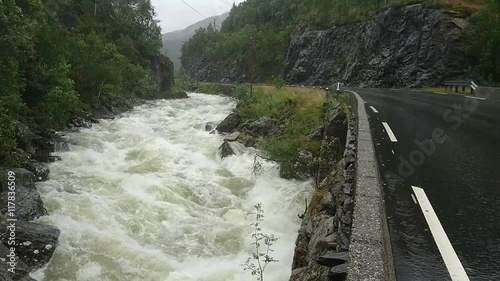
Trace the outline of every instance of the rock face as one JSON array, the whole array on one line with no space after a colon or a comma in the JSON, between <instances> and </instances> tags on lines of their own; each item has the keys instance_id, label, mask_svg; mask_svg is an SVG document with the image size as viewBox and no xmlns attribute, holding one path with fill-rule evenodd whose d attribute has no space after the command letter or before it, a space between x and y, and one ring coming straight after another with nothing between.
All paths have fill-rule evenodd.
<instances>
[{"instance_id":1,"label":"rock face","mask_svg":"<svg viewBox=\"0 0 500 281\"><path fill-rule=\"evenodd\" d=\"M314 156L311 152L306 150L301 150L303 151L299 151L296 160L292 163L286 163L284 162L280 163L280 167L279 172L281 178L288 179L292 179L300 180L304 181L308 179L312 176L312 172L314 168L315 162Z\"/></svg>"},{"instance_id":2,"label":"rock face","mask_svg":"<svg viewBox=\"0 0 500 281\"><path fill-rule=\"evenodd\" d=\"M37 190L35 184L35 176L30 172L24 169L14 169L15 177L15 199L15 219L30 221L34 219L47 214L47 212L44 207L40 195ZM0 194L0 202L7 202L8 191L3 188ZM0 213L3 215L7 215L7 204L3 204L0 207ZM1 173L5 175L7 173Z\"/></svg>"},{"instance_id":3,"label":"rock face","mask_svg":"<svg viewBox=\"0 0 500 281\"><path fill-rule=\"evenodd\" d=\"M34 139L34 135L30 129L26 124L19 122L15 122L15 125L17 129L16 139L18 144L18 147L23 150L27 152L27 153L34 154L35 151L32 145L33 139Z\"/></svg>"},{"instance_id":4,"label":"rock face","mask_svg":"<svg viewBox=\"0 0 500 281\"><path fill-rule=\"evenodd\" d=\"M206 131L210 132L216 128L216 123L214 122L207 122L205 125L205 131Z\"/></svg>"},{"instance_id":5,"label":"rock face","mask_svg":"<svg viewBox=\"0 0 500 281\"><path fill-rule=\"evenodd\" d=\"M362 23L320 31L299 30L292 36L283 71L284 80L289 84L328 85L340 81L351 85L377 87L399 87L431 85L443 80L462 76L465 64L463 30L467 25L467 21L454 12L424 8L421 4L389 9Z\"/></svg>"},{"instance_id":6,"label":"rock face","mask_svg":"<svg viewBox=\"0 0 500 281\"><path fill-rule=\"evenodd\" d=\"M243 127L249 131L254 135L254 137L262 136L266 136L272 133L276 128L276 121L268 117L262 117L262 118L244 125Z\"/></svg>"},{"instance_id":7,"label":"rock face","mask_svg":"<svg viewBox=\"0 0 500 281\"><path fill-rule=\"evenodd\" d=\"M240 116L235 112L236 113L232 113L225 118L217 127L217 131L229 133L236 129L241 124L242 120Z\"/></svg>"},{"instance_id":8,"label":"rock face","mask_svg":"<svg viewBox=\"0 0 500 281\"><path fill-rule=\"evenodd\" d=\"M51 226L32 223L19 220L15 223L15 236L16 242L15 253L18 258L16 268L16 274L9 273L7 278L1 280L33 280L31 279L24 279L28 273L44 266L51 258L56 248L58 238L60 234L60 230ZM0 245L0 252L5 259L10 252L11 245L8 245L8 239L11 231L12 225L2 219L0 223L0 240L3 242Z\"/></svg>"},{"instance_id":9,"label":"rock face","mask_svg":"<svg viewBox=\"0 0 500 281\"><path fill-rule=\"evenodd\" d=\"M232 155L241 155L245 150L245 146L242 144L236 141L224 141L222 145L219 147L219 151L221 158L225 158Z\"/></svg>"},{"instance_id":10,"label":"rock face","mask_svg":"<svg viewBox=\"0 0 500 281\"><path fill-rule=\"evenodd\" d=\"M169 91L174 85L174 68L173 63L165 56L162 55L155 57L151 60L152 70L157 81L159 85L160 92Z\"/></svg>"}]
</instances>

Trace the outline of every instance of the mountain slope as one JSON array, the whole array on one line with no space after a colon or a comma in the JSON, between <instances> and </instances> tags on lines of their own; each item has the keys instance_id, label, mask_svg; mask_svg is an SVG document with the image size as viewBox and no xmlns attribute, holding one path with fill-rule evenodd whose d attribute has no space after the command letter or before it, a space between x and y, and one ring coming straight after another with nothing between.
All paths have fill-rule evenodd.
<instances>
[{"instance_id":1,"label":"mountain slope","mask_svg":"<svg viewBox=\"0 0 500 281\"><path fill-rule=\"evenodd\" d=\"M161 50L162 54L167 54L173 62L175 69L179 69L181 66L180 60L181 54L181 50L183 43L190 39L195 33L197 29L202 28L206 28L215 21L218 29L221 26L223 21L229 16L229 12L220 15L207 18L189 26L182 30L179 30L163 34L162 37L163 46Z\"/></svg>"},{"instance_id":2,"label":"mountain slope","mask_svg":"<svg viewBox=\"0 0 500 281\"><path fill-rule=\"evenodd\" d=\"M274 0L270 2L261 0L248 0L233 7L219 32L209 28L199 29L183 47L181 59L183 68L191 78L199 81L235 83L245 81L249 65L249 45L253 46L254 81L267 82L281 76L285 81L308 84L327 83L344 79L361 85L412 86L431 84L462 74L472 76L478 81L492 83L500 80L500 33L497 28L500 11L500 0L402 0L380 1L366 0L350 1L312 0ZM385 30L369 36L357 29L358 25L373 27L366 22L382 22L389 25L383 27L395 29L391 22L402 7L419 4L418 8L433 17L437 26L428 26L428 19L422 19L418 13L411 16L403 15L398 18L407 18L418 25L414 27L405 25L407 35L412 38L407 40ZM359 39L349 46L357 49L352 53L340 51L348 39ZM435 30L453 30L454 34L438 33L451 41L437 40ZM407 67L394 82L389 81L392 72ZM358 69L373 70L372 74L356 77ZM444 48L436 52L431 45L427 45L428 39ZM404 48L409 58L401 53L399 44L410 44ZM361 41L380 45L366 45L354 44ZM381 37L385 36L398 41L382 41ZM387 14L387 20L378 20L379 15ZM384 46L393 51L388 53L379 46ZM420 50L422 46L428 46L429 50ZM401 75L405 77L402 82L398 80ZM403 12L413 13L411 8ZM444 16L435 16L440 11ZM337 34L345 37L334 38ZM369 49L376 53L365 52ZM378 31L374 26L371 31Z\"/></svg>"}]
</instances>

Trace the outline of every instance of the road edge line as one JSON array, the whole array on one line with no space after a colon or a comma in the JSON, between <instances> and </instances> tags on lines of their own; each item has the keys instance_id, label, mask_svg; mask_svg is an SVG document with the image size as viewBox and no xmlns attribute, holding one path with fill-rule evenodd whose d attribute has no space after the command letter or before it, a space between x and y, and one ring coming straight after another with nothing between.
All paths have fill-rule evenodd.
<instances>
[{"instance_id":1,"label":"road edge line","mask_svg":"<svg viewBox=\"0 0 500 281\"><path fill-rule=\"evenodd\" d=\"M412 186L413 191L417 199L420 208L428 225L435 242L451 277L453 281L469 281L469 278L448 237L424 190L420 187Z\"/></svg>"},{"instance_id":2,"label":"road edge line","mask_svg":"<svg viewBox=\"0 0 500 281\"><path fill-rule=\"evenodd\" d=\"M391 142L395 143L398 142L396 137L393 131L387 122L382 122L382 124L385 130L391 141Z\"/></svg>"}]
</instances>

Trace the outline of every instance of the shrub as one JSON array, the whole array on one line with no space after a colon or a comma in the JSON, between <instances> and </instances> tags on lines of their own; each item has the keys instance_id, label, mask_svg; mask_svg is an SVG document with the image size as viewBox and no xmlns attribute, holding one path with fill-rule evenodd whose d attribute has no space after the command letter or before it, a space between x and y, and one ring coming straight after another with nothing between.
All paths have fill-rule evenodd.
<instances>
[{"instance_id":1,"label":"shrub","mask_svg":"<svg viewBox=\"0 0 500 281\"><path fill-rule=\"evenodd\" d=\"M43 102L41 106L42 112L49 119L46 121L49 121L56 126L61 127L65 125L69 120L71 114L79 110L81 106L81 104L75 91L66 88L60 87L56 87L48 93Z\"/></svg>"}]
</instances>

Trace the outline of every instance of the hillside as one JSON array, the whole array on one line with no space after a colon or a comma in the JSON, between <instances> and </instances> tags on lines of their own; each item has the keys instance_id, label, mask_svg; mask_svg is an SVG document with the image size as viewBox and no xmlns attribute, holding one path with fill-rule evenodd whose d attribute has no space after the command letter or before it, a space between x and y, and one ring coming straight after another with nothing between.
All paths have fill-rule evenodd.
<instances>
[{"instance_id":1,"label":"hillside","mask_svg":"<svg viewBox=\"0 0 500 281\"><path fill-rule=\"evenodd\" d=\"M112 0L96 5L96 1L86 0L51 1L5 0L0 6L0 81L2 85L0 89L0 164L6 166L8 158L17 145L16 136L20 126L14 120L24 123L40 132L53 128L57 129L64 128L69 121L84 110L89 111L100 108L107 104L126 99L165 97L173 85L173 65L168 58L160 54L161 40L161 30L156 21L153 6L149 0L138 0L132 1Z\"/></svg>"},{"instance_id":2,"label":"hillside","mask_svg":"<svg viewBox=\"0 0 500 281\"><path fill-rule=\"evenodd\" d=\"M208 28L198 30L183 48L181 60L184 69L190 77L199 81L220 82L244 82L248 80L249 54L250 38L253 38L255 80L265 82L280 76L288 82L303 81L308 84L328 83L344 78L340 73L340 67L352 66L355 62L364 62L368 57L363 57L363 45L350 46L361 49L354 51L359 55L344 57L336 57L337 62L332 58L331 48L344 44L345 38L322 40L310 39L317 43L304 48L316 48L313 52L322 56L310 57L300 65L289 67L295 62L286 60L292 42L298 42L294 36L306 31L328 32L343 27L347 28L346 35L351 35L349 27L360 36L364 34L362 30L356 30L356 24L363 24L382 14L397 11L402 7L420 3L423 13L432 14L440 32L452 31L459 33L449 37L445 32L440 35L450 38L450 42L435 41L446 47L433 55L438 61L440 70L435 72L431 60L418 66L409 64L413 69L405 70L407 76L422 75L416 79L408 79L403 83L382 83L387 86L414 86L419 84L432 84L448 77L457 76L470 76L479 81L492 83L500 80L500 72L498 62L499 46L498 42L500 36L494 27L498 26L500 10L493 0L450 1L432 0L344 1L317 0L313 1L299 0L295 1L281 0L272 1L248 0L234 7L219 31ZM428 26L424 17L418 12L410 18L402 14L400 18L419 24L415 30L411 25L407 27L408 36L430 36L427 30L421 29ZM289 78L288 71L301 72L306 76L310 74L310 62L320 67L326 66L331 71L326 71L320 81L310 77ZM393 70L405 60L402 56L387 65L372 62L371 69L378 72L385 67ZM424 37L418 40L412 39L408 42L395 42L390 48L396 50L398 45L407 43L409 55L413 53L415 48L419 48ZM361 81L354 75L351 82L367 85L377 85L377 77L373 77L373 81ZM371 43L390 43L383 40L376 34L372 34ZM308 52L308 49L299 49L292 52ZM410 58L417 62L421 61L418 56ZM396 40L386 34L385 40ZM434 18L434 12L443 14ZM382 18L374 22L385 22ZM390 52L389 56L398 55ZM442 60L443 54L448 59ZM378 46L366 45L371 48ZM419 55L425 55L426 50ZM324 75L330 78L325 80Z\"/></svg>"},{"instance_id":3,"label":"hillside","mask_svg":"<svg viewBox=\"0 0 500 281\"><path fill-rule=\"evenodd\" d=\"M195 33L197 29L202 28L206 28L215 21L216 25L220 27L225 19L229 16L229 12L228 12L221 15L208 18L191 25L182 30L179 30L163 34L162 39L163 46L161 49L162 54L168 55L170 57L174 64L175 69L180 69L181 65L180 61L182 45L192 37Z\"/></svg>"}]
</instances>

